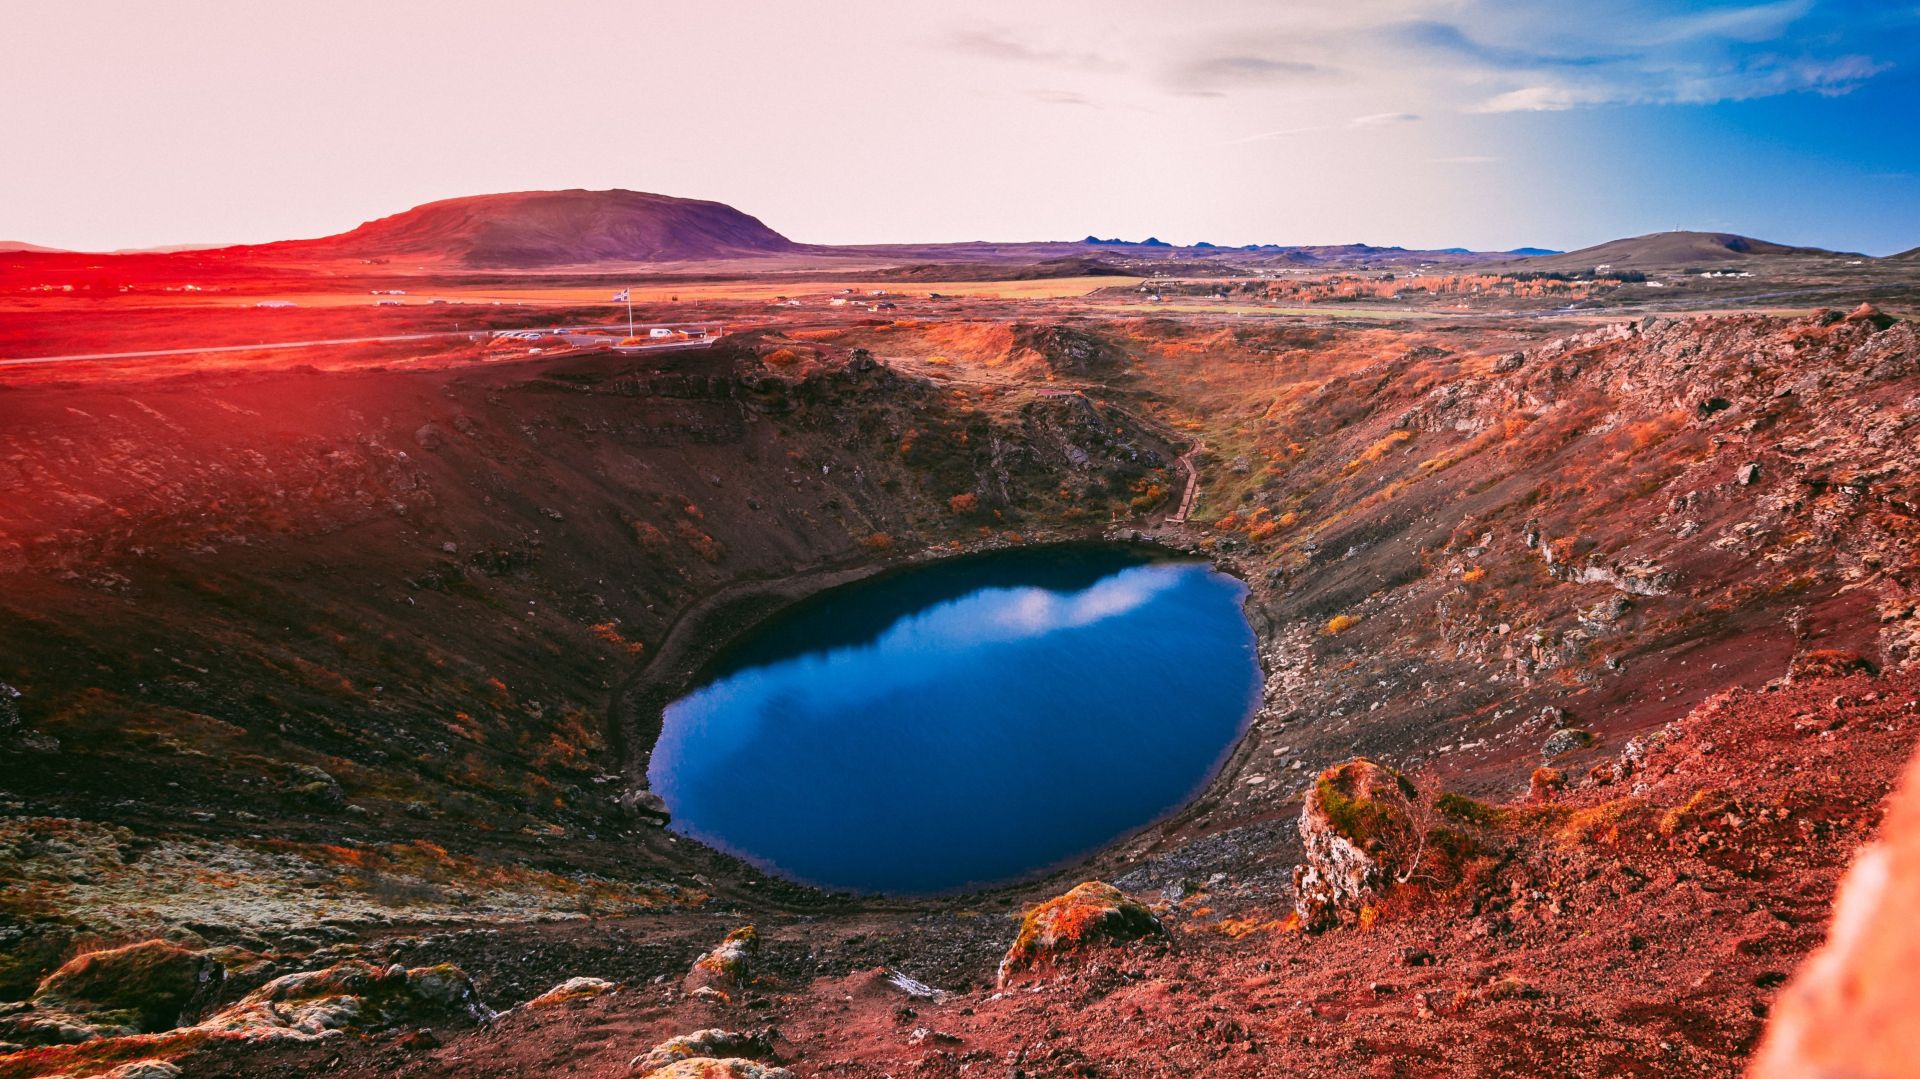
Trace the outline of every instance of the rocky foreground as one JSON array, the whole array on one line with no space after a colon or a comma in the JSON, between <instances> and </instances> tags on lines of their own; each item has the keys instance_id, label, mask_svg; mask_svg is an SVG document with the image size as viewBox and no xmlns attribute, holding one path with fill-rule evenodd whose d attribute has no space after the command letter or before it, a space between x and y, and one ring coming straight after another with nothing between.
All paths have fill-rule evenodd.
<instances>
[{"instance_id":1,"label":"rocky foreground","mask_svg":"<svg viewBox=\"0 0 1920 1079\"><path fill-rule=\"evenodd\" d=\"M402 966L406 938L332 948L331 964L231 949L195 949L158 941L81 955L46 977L28 1001L0 1008L0 1032L15 1045L0 1061L0 1076L109 1074L121 1079L322 1070L341 1075L512 1075L569 1073L642 1076L927 1075L1737 1074L1764 1037L1763 1075L1906 1075L1903 1009L1912 1005L1912 905L1920 887L1912 859L1914 789L1875 852L1854 869L1835 938L1820 960L1793 974L1823 936L1835 890L1920 733L1919 677L1814 674L1721 695L1578 777L1546 776L1529 797L1497 804L1417 787L1386 766L1358 759L1322 773L1297 822L1307 853L1295 890L1278 896L1228 879L1134 895L1091 881L985 932L1010 939L994 984L954 992L885 966L838 977L809 977L789 964L810 933L805 920L736 929L672 976L640 957L578 951L579 970L538 995L496 1012L457 966ZM503 934L499 950L554 946ZM574 925L565 935L590 939L612 927Z\"/></svg>"}]
</instances>

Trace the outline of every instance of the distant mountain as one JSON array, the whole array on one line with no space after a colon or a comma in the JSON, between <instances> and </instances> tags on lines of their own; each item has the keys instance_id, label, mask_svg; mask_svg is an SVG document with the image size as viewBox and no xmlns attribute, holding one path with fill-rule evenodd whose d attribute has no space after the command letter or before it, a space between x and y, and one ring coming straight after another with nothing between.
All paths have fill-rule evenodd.
<instances>
[{"instance_id":1,"label":"distant mountain","mask_svg":"<svg viewBox=\"0 0 1920 1079\"><path fill-rule=\"evenodd\" d=\"M1887 256L1888 260L1909 261L1920 262L1920 247L1916 247L1894 255Z\"/></svg>"},{"instance_id":2,"label":"distant mountain","mask_svg":"<svg viewBox=\"0 0 1920 1079\"><path fill-rule=\"evenodd\" d=\"M68 253L62 249L47 247L19 241L12 241L0 240L0 253L20 253L53 254Z\"/></svg>"},{"instance_id":3,"label":"distant mountain","mask_svg":"<svg viewBox=\"0 0 1920 1079\"><path fill-rule=\"evenodd\" d=\"M1549 254L1520 260L1544 268L1590 268L1602 264L1620 267L1680 266L1741 260L1758 257L1799 256L1805 257L1834 256L1841 253L1818 248L1790 246L1733 234L1684 231L1672 231L1621 239L1562 254Z\"/></svg>"},{"instance_id":4,"label":"distant mountain","mask_svg":"<svg viewBox=\"0 0 1920 1079\"><path fill-rule=\"evenodd\" d=\"M250 249L261 253L368 258L429 258L474 267L518 269L599 263L693 261L782 253L802 248L753 217L721 203L622 190L591 191L578 189L473 196L438 201L370 222L348 232L314 240L281 242Z\"/></svg>"},{"instance_id":5,"label":"distant mountain","mask_svg":"<svg viewBox=\"0 0 1920 1079\"><path fill-rule=\"evenodd\" d=\"M1564 254L1561 250L1532 247L1522 247L1503 252L1509 255L1525 257L1546 256Z\"/></svg>"}]
</instances>

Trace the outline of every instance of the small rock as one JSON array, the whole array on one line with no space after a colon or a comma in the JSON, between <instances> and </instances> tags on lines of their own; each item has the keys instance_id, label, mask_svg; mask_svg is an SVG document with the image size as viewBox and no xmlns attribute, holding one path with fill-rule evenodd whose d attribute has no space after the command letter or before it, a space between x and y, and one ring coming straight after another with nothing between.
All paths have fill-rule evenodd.
<instances>
[{"instance_id":1,"label":"small rock","mask_svg":"<svg viewBox=\"0 0 1920 1079\"><path fill-rule=\"evenodd\" d=\"M526 1003L528 1008L540 1008L589 999L615 991L618 987L617 983L594 977L572 977Z\"/></svg>"},{"instance_id":2,"label":"small rock","mask_svg":"<svg viewBox=\"0 0 1920 1079\"><path fill-rule=\"evenodd\" d=\"M647 1053L633 1058L629 1067L647 1077L677 1064L703 1060L723 1061L728 1059L751 1060L767 1060L773 1056L772 1031L763 1031L750 1033L734 1032L718 1028L708 1028L672 1038L656 1045ZM688 1071L689 1076L705 1074L697 1071Z\"/></svg>"},{"instance_id":3,"label":"small rock","mask_svg":"<svg viewBox=\"0 0 1920 1079\"><path fill-rule=\"evenodd\" d=\"M1591 732L1578 728L1564 728L1556 731L1545 740L1541 748L1541 756L1544 761L1550 761L1565 754L1591 745L1596 740Z\"/></svg>"}]
</instances>

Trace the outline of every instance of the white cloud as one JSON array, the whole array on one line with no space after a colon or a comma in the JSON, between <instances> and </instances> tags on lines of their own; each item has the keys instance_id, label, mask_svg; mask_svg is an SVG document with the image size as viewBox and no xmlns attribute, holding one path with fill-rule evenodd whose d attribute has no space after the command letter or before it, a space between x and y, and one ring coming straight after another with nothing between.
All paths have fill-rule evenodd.
<instances>
[{"instance_id":1,"label":"white cloud","mask_svg":"<svg viewBox=\"0 0 1920 1079\"><path fill-rule=\"evenodd\" d=\"M1178 21L1141 22L1135 34L1101 38L1098 50L1045 44L1038 33L975 29L956 36L953 43L977 55L1121 76L1134 88L1189 98L1286 99L1324 107L1342 101L1376 106L1354 126L1400 121L1418 114L1547 111L1615 104L1696 105L1793 93L1844 94L1892 66L1871 54L1884 43L1863 20L1840 17L1813 0L1776 0L1684 11L1666 0L1624 0L1598 12L1583 0L1459 0L1443 5L1405 0L1301 0L1281 8L1227 1L1207 9L1184 8Z\"/></svg>"},{"instance_id":2,"label":"white cloud","mask_svg":"<svg viewBox=\"0 0 1920 1079\"><path fill-rule=\"evenodd\" d=\"M1386 112L1366 115L1354 118L1346 125L1351 128L1360 128L1377 127L1419 121L1420 115L1404 112Z\"/></svg>"}]
</instances>

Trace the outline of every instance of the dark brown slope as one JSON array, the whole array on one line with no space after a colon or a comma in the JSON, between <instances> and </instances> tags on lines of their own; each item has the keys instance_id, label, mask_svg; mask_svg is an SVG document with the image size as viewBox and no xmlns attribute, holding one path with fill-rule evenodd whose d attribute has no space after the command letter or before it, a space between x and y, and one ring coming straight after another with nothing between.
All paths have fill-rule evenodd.
<instances>
[{"instance_id":1,"label":"dark brown slope","mask_svg":"<svg viewBox=\"0 0 1920 1079\"><path fill-rule=\"evenodd\" d=\"M525 268L596 263L688 261L790 252L801 248L753 217L724 204L619 189L600 191L575 189L472 196L439 201L366 223L346 233L314 240L272 244L255 250L284 254L370 258L423 257L476 267Z\"/></svg>"},{"instance_id":2,"label":"dark brown slope","mask_svg":"<svg viewBox=\"0 0 1920 1079\"><path fill-rule=\"evenodd\" d=\"M1636 268L1697 265L1703 263L1735 261L1758 257L1796 256L1809 257L1834 256L1841 253L1819 248L1790 246L1733 234L1684 231L1671 231L1621 239L1562 254L1518 260L1517 265L1545 269L1588 269L1601 264Z\"/></svg>"}]
</instances>

